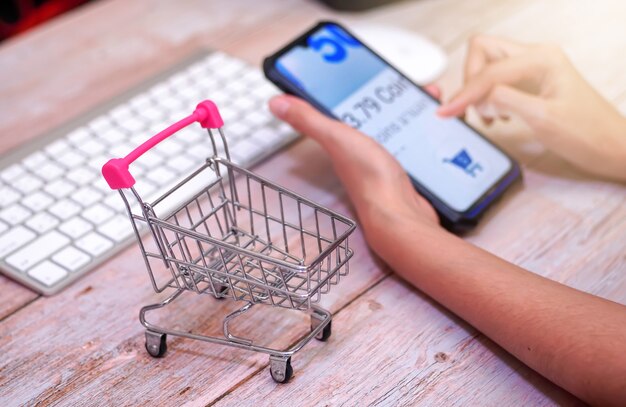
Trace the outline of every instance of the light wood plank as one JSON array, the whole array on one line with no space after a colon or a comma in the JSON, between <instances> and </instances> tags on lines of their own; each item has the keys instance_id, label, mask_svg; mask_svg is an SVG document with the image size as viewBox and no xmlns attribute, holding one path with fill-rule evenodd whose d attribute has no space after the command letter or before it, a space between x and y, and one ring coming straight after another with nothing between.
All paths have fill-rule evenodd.
<instances>
[{"instance_id":1,"label":"light wood plank","mask_svg":"<svg viewBox=\"0 0 626 407\"><path fill-rule=\"evenodd\" d=\"M319 343L293 360L295 374L290 386L279 386L264 374L256 375L218 402L216 406L239 406L247 400L263 400L262 405L292 405L296 399L307 405L378 405L382 406L419 405L584 405L566 392L553 385L517 361L496 345L425 296L396 278L391 276L338 314L334 322L335 333L327 343Z\"/></svg>"},{"instance_id":2,"label":"light wood plank","mask_svg":"<svg viewBox=\"0 0 626 407\"><path fill-rule=\"evenodd\" d=\"M0 276L0 293L3 293L0 299L0 321L31 302L38 298L38 294L3 276Z\"/></svg>"}]
</instances>

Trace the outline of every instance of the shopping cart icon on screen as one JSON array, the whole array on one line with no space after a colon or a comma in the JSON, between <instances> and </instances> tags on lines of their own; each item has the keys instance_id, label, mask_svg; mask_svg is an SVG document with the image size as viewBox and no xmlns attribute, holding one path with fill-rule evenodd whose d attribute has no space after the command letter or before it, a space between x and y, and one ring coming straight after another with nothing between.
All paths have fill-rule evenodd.
<instances>
[{"instance_id":1,"label":"shopping cart icon on screen","mask_svg":"<svg viewBox=\"0 0 626 407\"><path fill-rule=\"evenodd\" d=\"M456 155L451 158L444 158L443 162L452 164L458 167L464 171L464 172L472 177L476 177L476 171L483 171L483 167L477 162L473 162L472 158L469 154L466 149L461 149Z\"/></svg>"}]
</instances>

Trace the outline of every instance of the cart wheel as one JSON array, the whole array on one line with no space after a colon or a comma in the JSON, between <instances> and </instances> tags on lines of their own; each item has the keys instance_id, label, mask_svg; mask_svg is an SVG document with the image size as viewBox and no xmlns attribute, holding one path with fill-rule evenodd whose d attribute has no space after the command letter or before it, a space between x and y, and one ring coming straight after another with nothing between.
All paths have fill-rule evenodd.
<instances>
[{"instance_id":1,"label":"cart wheel","mask_svg":"<svg viewBox=\"0 0 626 407\"><path fill-rule=\"evenodd\" d=\"M289 381L293 374L293 369L291 365L291 356L285 360L280 360L270 359L270 372L271 376L275 382L280 383L285 383Z\"/></svg>"},{"instance_id":2,"label":"cart wheel","mask_svg":"<svg viewBox=\"0 0 626 407\"><path fill-rule=\"evenodd\" d=\"M145 336L146 337L145 346L148 353L152 356L156 358L160 358L166 353L167 349L167 342L166 344L167 335L150 331L146 331Z\"/></svg>"},{"instance_id":3,"label":"cart wheel","mask_svg":"<svg viewBox=\"0 0 626 407\"><path fill-rule=\"evenodd\" d=\"M332 333L332 321L329 321L328 323L318 335L316 335L316 339L322 342L323 342L327 341L330 337ZM315 329L315 327L311 325L311 330Z\"/></svg>"},{"instance_id":4,"label":"cart wheel","mask_svg":"<svg viewBox=\"0 0 626 407\"><path fill-rule=\"evenodd\" d=\"M225 299L228 291L228 285L221 284L215 286L217 294L216 299L221 300Z\"/></svg>"}]
</instances>

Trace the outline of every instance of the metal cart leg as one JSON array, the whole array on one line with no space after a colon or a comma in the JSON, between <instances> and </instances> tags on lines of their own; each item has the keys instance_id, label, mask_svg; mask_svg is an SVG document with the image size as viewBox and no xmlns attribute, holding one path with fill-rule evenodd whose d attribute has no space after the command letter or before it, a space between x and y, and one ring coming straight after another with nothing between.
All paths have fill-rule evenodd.
<instances>
[{"instance_id":1,"label":"metal cart leg","mask_svg":"<svg viewBox=\"0 0 626 407\"><path fill-rule=\"evenodd\" d=\"M315 336L316 339L323 342L327 341L330 337L332 333L332 317L329 312L318 307L314 307L311 313L311 332L315 331L321 326L322 326L318 332Z\"/></svg>"},{"instance_id":2,"label":"metal cart leg","mask_svg":"<svg viewBox=\"0 0 626 407\"><path fill-rule=\"evenodd\" d=\"M249 310L253 304L249 302L241 308L229 314L224 318L223 323L223 332L225 337L230 341L242 344L248 346L252 345L252 341L247 339L236 336L230 333L228 327L228 323L233 319Z\"/></svg>"},{"instance_id":3,"label":"metal cart leg","mask_svg":"<svg viewBox=\"0 0 626 407\"><path fill-rule=\"evenodd\" d=\"M188 338L258 352L265 353L269 355L271 377L278 383L286 383L293 375L293 369L291 365L291 357L315 337L321 341L326 341L331 335L331 329L332 313L318 306L311 306L310 325L311 331L286 351L255 345L251 340L233 335L229 332L228 325L230 321L248 311L254 305L248 302L242 307L224 317L223 324L224 338L201 335L170 329L152 324L146 320L146 312L165 307L186 290L181 288L161 302L143 307L140 312L140 321L145 328L146 346L148 353L154 357L161 357L167 352L167 336L170 335Z\"/></svg>"}]
</instances>

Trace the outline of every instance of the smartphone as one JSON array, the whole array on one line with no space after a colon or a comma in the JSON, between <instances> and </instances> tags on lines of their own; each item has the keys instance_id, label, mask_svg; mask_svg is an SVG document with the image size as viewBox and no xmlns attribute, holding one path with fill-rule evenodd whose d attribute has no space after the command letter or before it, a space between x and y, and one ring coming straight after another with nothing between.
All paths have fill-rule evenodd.
<instances>
[{"instance_id":1,"label":"smartphone","mask_svg":"<svg viewBox=\"0 0 626 407\"><path fill-rule=\"evenodd\" d=\"M413 82L359 40L345 28L334 22L321 22L264 61L264 72L267 78L285 92L303 98L325 114L346 123L378 141L398 160L410 177L415 187L436 209L444 226L455 231L471 229L490 205L521 177L519 165L509 156L462 120L455 118L441 119L435 113L439 103L422 88Z\"/></svg>"}]
</instances>

